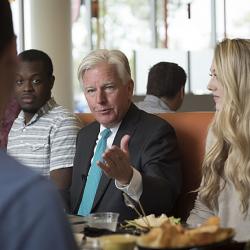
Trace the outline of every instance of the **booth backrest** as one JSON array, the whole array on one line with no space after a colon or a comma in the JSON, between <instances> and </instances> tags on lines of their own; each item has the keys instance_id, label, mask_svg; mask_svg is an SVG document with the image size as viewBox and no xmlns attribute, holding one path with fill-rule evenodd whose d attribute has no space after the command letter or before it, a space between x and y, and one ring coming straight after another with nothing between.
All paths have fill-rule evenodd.
<instances>
[{"instance_id":1,"label":"booth backrest","mask_svg":"<svg viewBox=\"0 0 250 250\"><path fill-rule=\"evenodd\" d=\"M182 163L183 181L183 185L182 192L176 204L174 211L174 215L183 219L181 220L185 220L193 206L194 200L197 194L189 191L192 191L199 187L200 182L201 178L201 167L204 155L205 149L205 143L208 127L212 120L214 113L212 112L178 112L176 113L163 113L158 115L169 122L174 128L176 132L177 137L180 150ZM95 120L92 114L86 113L79 113L78 116L85 125Z\"/></svg>"}]
</instances>

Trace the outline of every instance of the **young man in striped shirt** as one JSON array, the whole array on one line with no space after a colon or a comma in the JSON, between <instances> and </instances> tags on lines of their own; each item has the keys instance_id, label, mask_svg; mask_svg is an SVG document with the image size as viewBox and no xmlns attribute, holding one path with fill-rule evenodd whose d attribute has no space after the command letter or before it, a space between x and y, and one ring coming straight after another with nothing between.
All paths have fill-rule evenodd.
<instances>
[{"instance_id":1,"label":"young man in striped shirt","mask_svg":"<svg viewBox=\"0 0 250 250\"><path fill-rule=\"evenodd\" d=\"M51 96L51 92L55 78L53 74L53 66L50 57L45 53L41 51L32 49L23 52L18 55L19 63L16 75L14 90L16 98L22 110L12 126L9 136L7 149L8 153L24 164L30 167L44 176L49 176L65 196L71 183L73 160L75 153L75 143L77 134L80 128L80 122L75 116L63 107L57 104Z\"/></svg>"}]
</instances>

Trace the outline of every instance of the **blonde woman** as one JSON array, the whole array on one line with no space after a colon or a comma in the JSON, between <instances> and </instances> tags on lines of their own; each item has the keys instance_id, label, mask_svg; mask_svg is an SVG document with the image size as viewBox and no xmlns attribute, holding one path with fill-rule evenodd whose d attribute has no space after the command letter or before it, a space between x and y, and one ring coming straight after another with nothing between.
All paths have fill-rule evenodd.
<instances>
[{"instance_id":1,"label":"blonde woman","mask_svg":"<svg viewBox=\"0 0 250 250\"><path fill-rule=\"evenodd\" d=\"M194 207L186 223L194 225L201 223L210 216L215 215L220 217L222 227L234 227L236 232L235 240L240 241L250 240L250 136L250 39L226 39L220 43L215 47L214 57L211 68L211 79L207 88L212 91L213 97L216 104L216 113L209 132L207 142L207 150L203 166L203 176L202 181Z\"/></svg>"}]
</instances>

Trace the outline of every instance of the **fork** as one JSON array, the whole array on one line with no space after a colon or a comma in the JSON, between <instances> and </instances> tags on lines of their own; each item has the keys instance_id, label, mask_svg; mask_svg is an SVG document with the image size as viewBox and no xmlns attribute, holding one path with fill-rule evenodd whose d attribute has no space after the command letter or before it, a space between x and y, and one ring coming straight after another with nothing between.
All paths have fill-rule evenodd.
<instances>
[{"instance_id":1,"label":"fork","mask_svg":"<svg viewBox=\"0 0 250 250\"><path fill-rule=\"evenodd\" d=\"M131 208L137 213L140 218L142 218L142 219L149 229L151 228L150 224L143 208L140 202L141 201L136 201L129 196L129 195L124 192L123 191L124 201L126 206ZM139 211L136 207L135 203L138 203L139 207L140 207L141 213Z\"/></svg>"}]
</instances>

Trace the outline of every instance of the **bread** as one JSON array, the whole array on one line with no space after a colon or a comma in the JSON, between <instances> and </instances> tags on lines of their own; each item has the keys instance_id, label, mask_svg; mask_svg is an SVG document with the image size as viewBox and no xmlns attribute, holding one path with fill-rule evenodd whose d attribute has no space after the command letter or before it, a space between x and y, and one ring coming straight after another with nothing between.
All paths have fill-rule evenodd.
<instances>
[{"instance_id":1,"label":"bread","mask_svg":"<svg viewBox=\"0 0 250 250\"><path fill-rule=\"evenodd\" d=\"M143 235L138 238L138 243L140 246L156 248L176 248L180 247L201 246L205 245L219 242L227 239L233 236L234 230L230 228L220 228L219 222L220 222L218 217L211 217L203 224L199 227L192 229L187 229L180 225L171 224L169 221L165 221L160 227L156 228L152 228L148 233Z\"/></svg>"}]
</instances>

